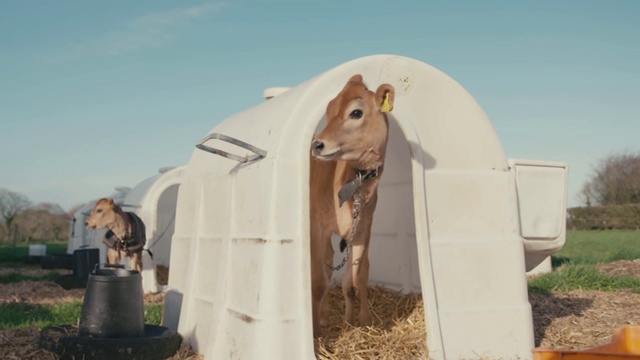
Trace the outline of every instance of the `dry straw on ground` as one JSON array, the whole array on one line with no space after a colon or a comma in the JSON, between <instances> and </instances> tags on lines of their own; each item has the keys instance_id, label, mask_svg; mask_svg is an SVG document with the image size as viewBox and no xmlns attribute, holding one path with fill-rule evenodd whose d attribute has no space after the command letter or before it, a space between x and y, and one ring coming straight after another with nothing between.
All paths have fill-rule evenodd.
<instances>
[{"instance_id":1,"label":"dry straw on ground","mask_svg":"<svg viewBox=\"0 0 640 360\"><path fill-rule=\"evenodd\" d=\"M598 270L606 274L619 276L620 275L628 275L640 277L640 259L633 260L623 260L610 263L603 263L597 265Z\"/></svg>"},{"instance_id":2,"label":"dry straw on ground","mask_svg":"<svg viewBox=\"0 0 640 360\"><path fill-rule=\"evenodd\" d=\"M57 356L47 351L43 350L38 347L38 338L40 333L39 329L30 328L32 329L6 329L0 331L0 358L6 360L58 360Z\"/></svg>"},{"instance_id":3,"label":"dry straw on ground","mask_svg":"<svg viewBox=\"0 0 640 360\"><path fill-rule=\"evenodd\" d=\"M317 355L319 360L350 359L427 359L426 338L426 328L424 320L424 310L421 294L404 294L379 287L370 287L368 291L371 309L374 319L374 324L370 327L343 327L342 322L344 307L344 301L339 287L333 287L330 291L330 325L324 329L324 336L316 341Z\"/></svg>"},{"instance_id":4,"label":"dry straw on ground","mask_svg":"<svg viewBox=\"0 0 640 360\"><path fill-rule=\"evenodd\" d=\"M159 266L156 266L156 279L159 285L167 285L168 283L169 272L169 268L161 265L157 265Z\"/></svg>"},{"instance_id":5,"label":"dry straw on ground","mask_svg":"<svg viewBox=\"0 0 640 360\"><path fill-rule=\"evenodd\" d=\"M5 284L0 284L0 303L15 303L38 304L55 304L73 301L81 301L84 294L84 289L77 289L65 290L56 283L47 281L36 281L32 282L20 282Z\"/></svg>"},{"instance_id":6,"label":"dry straw on ground","mask_svg":"<svg viewBox=\"0 0 640 360\"><path fill-rule=\"evenodd\" d=\"M615 329L623 326L640 325L640 294L623 291L611 292L589 291L573 291L564 293L555 293L551 295L529 294L534 316L534 327L537 345L559 349L574 350L582 350L601 345L609 342Z\"/></svg>"},{"instance_id":7,"label":"dry straw on ground","mask_svg":"<svg viewBox=\"0 0 640 360\"><path fill-rule=\"evenodd\" d=\"M43 276L53 272L63 275L71 274L73 271L66 269L57 269L53 270L47 269L42 269L39 264L29 265L23 265L16 268L14 264L6 264L0 263L0 275L4 275L14 273L18 273L22 275L37 276ZM8 266L12 265L14 266Z\"/></svg>"}]
</instances>

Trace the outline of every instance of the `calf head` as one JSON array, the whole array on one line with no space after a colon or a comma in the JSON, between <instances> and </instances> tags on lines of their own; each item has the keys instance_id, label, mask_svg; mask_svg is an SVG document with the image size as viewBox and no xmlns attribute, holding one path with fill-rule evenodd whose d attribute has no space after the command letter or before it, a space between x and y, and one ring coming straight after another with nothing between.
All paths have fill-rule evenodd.
<instances>
[{"instance_id":1,"label":"calf head","mask_svg":"<svg viewBox=\"0 0 640 360\"><path fill-rule=\"evenodd\" d=\"M359 74L351 77L339 94L327 104L326 115L326 126L315 138L312 144L312 153L316 158L324 160L335 160L356 161L361 160L368 154L383 156L382 152L386 146L388 130L388 124L384 113L392 110L393 106L395 91L393 86L389 84L383 84L379 86L375 93L367 88L363 81L363 77Z\"/></svg>"},{"instance_id":2,"label":"calf head","mask_svg":"<svg viewBox=\"0 0 640 360\"><path fill-rule=\"evenodd\" d=\"M116 222L116 214L114 210L116 206L111 198L100 198L96 203L94 207L90 216L86 219L85 226L89 229L101 229L107 227L108 225Z\"/></svg>"}]
</instances>

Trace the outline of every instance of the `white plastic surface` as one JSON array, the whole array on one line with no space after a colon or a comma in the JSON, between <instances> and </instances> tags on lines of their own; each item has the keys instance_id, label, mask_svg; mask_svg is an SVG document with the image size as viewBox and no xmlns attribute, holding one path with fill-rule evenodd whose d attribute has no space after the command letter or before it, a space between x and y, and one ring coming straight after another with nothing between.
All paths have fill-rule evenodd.
<instances>
[{"instance_id":1,"label":"white plastic surface","mask_svg":"<svg viewBox=\"0 0 640 360\"><path fill-rule=\"evenodd\" d=\"M553 269L551 256L547 256L536 266L532 269L528 271L527 272L527 276L533 276L540 275L551 272Z\"/></svg>"},{"instance_id":2,"label":"white plastic surface","mask_svg":"<svg viewBox=\"0 0 640 360\"><path fill-rule=\"evenodd\" d=\"M145 249L152 251L153 259L147 252L143 252L143 289L145 293L152 293L164 290L162 285L157 284L155 273L156 264L168 267L170 263L171 239L174 229L177 197L179 188L184 176L184 166L173 168L162 168L157 175L152 176L142 181L131 189L121 206L123 211L134 212L143 220L146 230L146 242Z\"/></svg>"},{"instance_id":3,"label":"white plastic surface","mask_svg":"<svg viewBox=\"0 0 640 360\"><path fill-rule=\"evenodd\" d=\"M564 244L566 235L566 199L568 167L565 163L516 159L509 159L510 168L516 180L516 185L519 208L520 234L524 240L526 268L529 272L536 267L550 255L561 249Z\"/></svg>"},{"instance_id":4,"label":"white plastic surface","mask_svg":"<svg viewBox=\"0 0 640 360\"><path fill-rule=\"evenodd\" d=\"M184 166L174 168L163 171L140 182L127 195L122 206L122 210L136 213L145 223L147 243L145 247L152 251L154 260L157 265L169 266L170 256L171 238L173 234L175 222L176 204L179 187L184 177Z\"/></svg>"},{"instance_id":5,"label":"white plastic surface","mask_svg":"<svg viewBox=\"0 0 640 360\"><path fill-rule=\"evenodd\" d=\"M272 87L265 89L263 92L263 97L265 100L269 100L289 90L291 88L287 87Z\"/></svg>"},{"instance_id":6,"label":"white plastic surface","mask_svg":"<svg viewBox=\"0 0 640 360\"><path fill-rule=\"evenodd\" d=\"M338 93L350 76L360 72L371 89L385 82L395 85L396 98L391 118L390 138L371 238L371 281L405 291L423 291L429 355L431 359L490 358L532 358L533 324L527 294L524 248L516 182L492 125L476 102L459 84L435 68L415 60L397 56L381 55L358 59L336 67L268 101L230 117L212 130L242 140L267 151L267 157L244 165L198 149L193 151L178 198L175 233L172 240L171 267L163 324L177 328L189 344L208 359L313 359L309 254L309 144L321 121L327 103ZM244 156L248 151L213 139L207 145ZM553 180L543 186L567 186ZM567 189L548 189L555 194Z\"/></svg>"},{"instance_id":7,"label":"white plastic surface","mask_svg":"<svg viewBox=\"0 0 640 360\"><path fill-rule=\"evenodd\" d=\"M46 245L42 244L32 244L34 245L29 245L28 251L28 255L31 256L45 256L46 254Z\"/></svg>"}]
</instances>

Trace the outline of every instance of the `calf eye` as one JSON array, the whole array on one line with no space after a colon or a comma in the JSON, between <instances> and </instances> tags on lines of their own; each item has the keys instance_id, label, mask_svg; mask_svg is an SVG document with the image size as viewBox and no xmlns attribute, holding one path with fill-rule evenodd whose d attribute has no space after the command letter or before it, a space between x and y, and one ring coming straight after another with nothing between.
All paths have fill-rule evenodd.
<instances>
[{"instance_id":1,"label":"calf eye","mask_svg":"<svg viewBox=\"0 0 640 360\"><path fill-rule=\"evenodd\" d=\"M349 114L349 118L352 119L360 119L363 115L363 114L362 110L359 109L355 109Z\"/></svg>"},{"instance_id":2,"label":"calf eye","mask_svg":"<svg viewBox=\"0 0 640 360\"><path fill-rule=\"evenodd\" d=\"M98 209L97 208L96 213L101 213L102 211L102 209Z\"/></svg>"}]
</instances>

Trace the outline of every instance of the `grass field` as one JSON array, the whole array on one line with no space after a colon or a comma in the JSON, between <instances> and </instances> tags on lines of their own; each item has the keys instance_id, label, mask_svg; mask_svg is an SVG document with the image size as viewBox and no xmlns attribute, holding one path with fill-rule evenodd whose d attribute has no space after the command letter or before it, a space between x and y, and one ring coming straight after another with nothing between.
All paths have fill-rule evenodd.
<instances>
[{"instance_id":1,"label":"grass field","mask_svg":"<svg viewBox=\"0 0 640 360\"><path fill-rule=\"evenodd\" d=\"M19 243L14 250L13 246L4 244L0 245L0 263L23 263L25 256L27 256L29 251L29 244ZM62 254L66 253L67 249L67 242L62 242L54 243L46 243L47 249L47 255L58 254Z\"/></svg>"},{"instance_id":2,"label":"grass field","mask_svg":"<svg viewBox=\"0 0 640 360\"><path fill-rule=\"evenodd\" d=\"M604 274L597 269L596 264L613 262L615 261L640 259L640 232L636 231L577 231L568 233L565 245L561 251L552 256L552 262L556 271L529 280L529 289L534 292L541 293L547 293L555 291L586 290L612 291L617 290L630 290L634 292L640 292L640 278L633 276L618 276Z\"/></svg>"},{"instance_id":3,"label":"grass field","mask_svg":"<svg viewBox=\"0 0 640 360\"><path fill-rule=\"evenodd\" d=\"M621 260L631 260L640 258L640 231L575 231L567 233L566 243L562 250L553 256L555 266L563 263L580 264L592 264L616 261Z\"/></svg>"},{"instance_id":4,"label":"grass field","mask_svg":"<svg viewBox=\"0 0 640 360\"><path fill-rule=\"evenodd\" d=\"M60 273L53 271L48 272L42 275L35 275L23 274L18 272L18 268L14 268L14 272L5 273L0 275L0 284L5 284L21 282L26 281L53 281L60 276Z\"/></svg>"},{"instance_id":5,"label":"grass field","mask_svg":"<svg viewBox=\"0 0 640 360\"><path fill-rule=\"evenodd\" d=\"M0 329L13 328L27 328L34 327L41 328L56 324L76 324L79 318L82 307L82 302L75 301L58 304L36 304L14 303L4 303L0 304ZM145 304L145 324L160 325L162 314L162 304Z\"/></svg>"},{"instance_id":6,"label":"grass field","mask_svg":"<svg viewBox=\"0 0 640 360\"><path fill-rule=\"evenodd\" d=\"M56 324L75 324L78 320L82 305L81 301L74 301L56 304L33 304L16 302L0 303L0 329L17 328L43 327ZM10 245L0 245L0 264L4 271L0 272L0 284L14 284L24 282L39 282L45 281L53 282L61 273L57 271L44 271L40 274L29 274L21 272L24 259L28 254L29 244L18 244L15 249ZM163 310L162 304L156 303L145 304L145 323L155 325L160 324ZM47 254L61 254L66 253L67 243L47 243Z\"/></svg>"}]
</instances>

